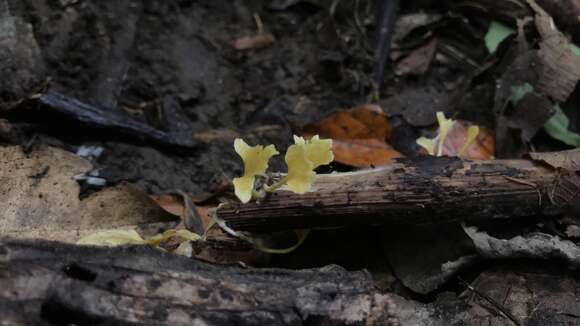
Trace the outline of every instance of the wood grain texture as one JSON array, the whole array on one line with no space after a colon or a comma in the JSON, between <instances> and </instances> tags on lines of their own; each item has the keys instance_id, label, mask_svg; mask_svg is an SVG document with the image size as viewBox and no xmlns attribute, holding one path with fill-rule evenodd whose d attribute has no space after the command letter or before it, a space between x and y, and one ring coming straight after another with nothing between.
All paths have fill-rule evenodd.
<instances>
[{"instance_id":1,"label":"wood grain texture","mask_svg":"<svg viewBox=\"0 0 580 326\"><path fill-rule=\"evenodd\" d=\"M13 240L1 240L0 248L0 325L305 325L399 325L392 313L393 306L389 297L376 291L370 274L366 272L349 272L337 266L295 271L282 269L255 269L232 265L214 265L166 253L144 246L108 248L85 247L52 242Z\"/></svg>"},{"instance_id":2,"label":"wood grain texture","mask_svg":"<svg viewBox=\"0 0 580 326\"><path fill-rule=\"evenodd\" d=\"M553 170L526 160L462 161L456 158L423 157L418 159L401 161L386 167L350 173L337 173L317 176L311 192L301 195L284 190L275 192L260 202L242 204L235 202L224 204L217 209L217 216L235 230L261 232L323 227L339 227L357 224L409 223L413 224L440 223L535 216L551 205L546 189L554 182L556 174Z\"/></svg>"}]
</instances>

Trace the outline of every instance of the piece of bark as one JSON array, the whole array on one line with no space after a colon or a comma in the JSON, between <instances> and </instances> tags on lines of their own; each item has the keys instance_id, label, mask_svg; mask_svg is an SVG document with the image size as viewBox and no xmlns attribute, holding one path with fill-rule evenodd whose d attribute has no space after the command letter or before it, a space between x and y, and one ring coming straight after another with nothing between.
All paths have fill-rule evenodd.
<instances>
[{"instance_id":1,"label":"piece of bark","mask_svg":"<svg viewBox=\"0 0 580 326\"><path fill-rule=\"evenodd\" d=\"M496 259L515 258L520 258L539 259L546 260L550 259L566 261L570 264L570 268L576 269L580 268L580 247L573 242L553 235L542 233L538 233L522 236L518 236L508 239L502 239L494 237L485 232L480 231L475 227L466 227L464 232L472 239L478 253L483 257Z\"/></svg>"},{"instance_id":2,"label":"piece of bark","mask_svg":"<svg viewBox=\"0 0 580 326\"><path fill-rule=\"evenodd\" d=\"M556 172L552 169L523 160L463 161L457 158L439 157L424 157L411 160L407 159L386 167L349 173L337 173L317 176L311 191L301 196L287 191L277 191L262 201L245 204L234 202L223 204L217 210L217 217L225 221L231 229L257 232L324 227L341 227L356 224L379 224L400 223L419 224L531 217L540 214L547 208L553 205L547 195L552 189L551 185L556 179Z\"/></svg>"},{"instance_id":3,"label":"piece of bark","mask_svg":"<svg viewBox=\"0 0 580 326\"><path fill-rule=\"evenodd\" d=\"M87 247L48 242L3 240L0 244L0 314L3 325L87 325L91 324L108 325L146 324L151 325L350 325L399 325L390 312L394 309L389 296L376 293L370 274L364 272L350 272L335 266L296 271L277 269L247 269L237 266L218 266L169 254L144 246L108 248Z\"/></svg>"},{"instance_id":4,"label":"piece of bark","mask_svg":"<svg viewBox=\"0 0 580 326\"><path fill-rule=\"evenodd\" d=\"M191 131L178 130L171 132L167 132L156 129L146 124L132 118L120 111L108 109L88 104L81 101L53 91L49 91L38 98L38 102L44 105L48 109L66 116L76 121L94 128L104 128L120 134L153 141L161 145L189 148L195 147L197 144L191 136ZM168 110L175 113L173 109Z\"/></svg>"},{"instance_id":5,"label":"piece of bark","mask_svg":"<svg viewBox=\"0 0 580 326\"><path fill-rule=\"evenodd\" d=\"M556 25L564 31L572 36L573 39L577 44L580 40L580 21L578 18L580 15L580 1L576 0L536 0L539 5L546 10L547 13L554 18Z\"/></svg>"},{"instance_id":6,"label":"piece of bark","mask_svg":"<svg viewBox=\"0 0 580 326\"><path fill-rule=\"evenodd\" d=\"M34 27L21 17L17 16L13 16L7 3L3 1L0 5L0 71L4 77L0 79L0 88L2 91L2 96L0 100L1 105L0 110L7 109L20 100L33 94L41 87L44 80L45 65L42 59L43 55L42 51L38 44L34 34Z\"/></svg>"}]
</instances>

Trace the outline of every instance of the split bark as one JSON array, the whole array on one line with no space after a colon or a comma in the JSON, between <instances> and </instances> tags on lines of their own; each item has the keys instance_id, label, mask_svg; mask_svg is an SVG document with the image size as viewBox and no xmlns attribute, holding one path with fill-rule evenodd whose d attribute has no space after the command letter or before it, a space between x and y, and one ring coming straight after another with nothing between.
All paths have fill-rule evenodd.
<instances>
[{"instance_id":1,"label":"split bark","mask_svg":"<svg viewBox=\"0 0 580 326\"><path fill-rule=\"evenodd\" d=\"M301 325L311 323L319 325L398 325L392 314L393 308L390 297L376 292L370 275L366 272L349 272L336 266L296 271L277 269L249 269L234 265L218 266L166 253L147 247L96 248L41 241L2 240L0 247L0 325L133 325L137 324L156 325Z\"/></svg>"},{"instance_id":2,"label":"split bark","mask_svg":"<svg viewBox=\"0 0 580 326\"><path fill-rule=\"evenodd\" d=\"M262 201L245 204L234 202L223 204L217 210L217 217L234 230L262 232L325 227L342 227L355 224L378 224L401 223L419 224L531 217L558 210L547 210L554 206L550 198L559 174L554 169L526 160L463 161L457 158L437 157L424 157L413 160L405 160L387 167L348 173L337 173L317 176L311 192L301 195L285 191L277 191Z\"/></svg>"}]
</instances>

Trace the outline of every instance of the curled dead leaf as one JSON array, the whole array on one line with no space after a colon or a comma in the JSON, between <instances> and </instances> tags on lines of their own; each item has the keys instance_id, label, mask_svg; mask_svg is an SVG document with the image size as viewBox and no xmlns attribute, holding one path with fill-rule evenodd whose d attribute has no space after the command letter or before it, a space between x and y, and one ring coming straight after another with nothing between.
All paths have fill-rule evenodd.
<instances>
[{"instance_id":1,"label":"curled dead leaf","mask_svg":"<svg viewBox=\"0 0 580 326\"><path fill-rule=\"evenodd\" d=\"M404 58L398 61L395 68L395 74L399 76L408 75L421 75L425 73L429 68L436 51L437 47L437 39L432 37L429 41L415 49Z\"/></svg>"},{"instance_id":2,"label":"curled dead leaf","mask_svg":"<svg viewBox=\"0 0 580 326\"><path fill-rule=\"evenodd\" d=\"M176 216L183 217L185 212L185 208L182 202L172 195L152 195L151 198L163 209L167 212L171 214Z\"/></svg>"},{"instance_id":3,"label":"curled dead leaf","mask_svg":"<svg viewBox=\"0 0 580 326\"><path fill-rule=\"evenodd\" d=\"M403 157L403 155L394 149L388 144L377 139L352 139L354 140L343 141L333 140L333 151L335 156L335 160L341 163L359 167L365 167L391 164L395 158Z\"/></svg>"},{"instance_id":4,"label":"curled dead leaf","mask_svg":"<svg viewBox=\"0 0 580 326\"><path fill-rule=\"evenodd\" d=\"M402 154L395 150L386 142L391 136L392 128L387 116L385 115L380 107L376 105L364 105L353 109L339 112L328 117L316 123L306 125L303 129L304 134L308 137L318 133L321 137L333 139L333 150L336 161L345 164L357 167L363 167L383 165L392 163L392 159L398 157L402 157Z\"/></svg>"},{"instance_id":5,"label":"curled dead leaf","mask_svg":"<svg viewBox=\"0 0 580 326\"><path fill-rule=\"evenodd\" d=\"M571 150L555 152L533 153L529 153L530 157L535 160L543 161L553 167L571 171L580 171L580 148Z\"/></svg>"},{"instance_id":6,"label":"curled dead leaf","mask_svg":"<svg viewBox=\"0 0 580 326\"><path fill-rule=\"evenodd\" d=\"M199 218L202 226L206 230L211 223L212 219L209 213L209 209L216 206L218 204L212 203L210 204L202 202L206 200L205 198L190 197L194 205L190 208L195 212L188 212L186 207L183 202L183 196L173 195L153 195L151 197L162 209L171 214L180 217L184 222L187 217L186 214L191 214Z\"/></svg>"},{"instance_id":7,"label":"curled dead leaf","mask_svg":"<svg viewBox=\"0 0 580 326\"><path fill-rule=\"evenodd\" d=\"M260 34L256 35L248 36L241 37L234 41L233 47L238 50L245 50L259 48L267 47L275 42L275 37L271 34Z\"/></svg>"}]
</instances>

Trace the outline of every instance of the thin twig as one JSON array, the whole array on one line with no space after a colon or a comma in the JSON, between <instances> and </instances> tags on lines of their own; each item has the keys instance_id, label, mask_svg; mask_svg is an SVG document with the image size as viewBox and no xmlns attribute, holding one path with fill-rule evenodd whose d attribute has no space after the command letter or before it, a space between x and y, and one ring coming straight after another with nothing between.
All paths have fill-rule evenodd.
<instances>
[{"instance_id":1,"label":"thin twig","mask_svg":"<svg viewBox=\"0 0 580 326\"><path fill-rule=\"evenodd\" d=\"M539 207L543 206L542 205L542 197L541 192L539 188L536 184L519 179L508 176L503 176L505 179L521 184L530 186L536 190L538 194L539 198Z\"/></svg>"},{"instance_id":2,"label":"thin twig","mask_svg":"<svg viewBox=\"0 0 580 326\"><path fill-rule=\"evenodd\" d=\"M459 282L463 285L467 287L467 288L478 296L482 298L492 305L502 313L502 314L516 325L518 326L522 326L522 324L508 311L504 307L488 296L483 293L482 293L463 280L462 278L458 277Z\"/></svg>"}]
</instances>

